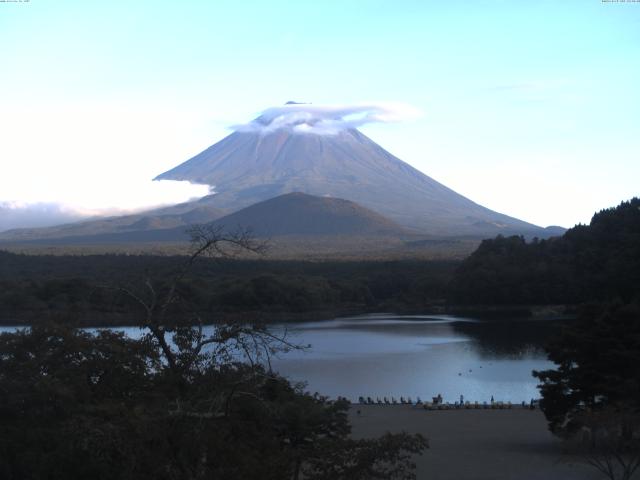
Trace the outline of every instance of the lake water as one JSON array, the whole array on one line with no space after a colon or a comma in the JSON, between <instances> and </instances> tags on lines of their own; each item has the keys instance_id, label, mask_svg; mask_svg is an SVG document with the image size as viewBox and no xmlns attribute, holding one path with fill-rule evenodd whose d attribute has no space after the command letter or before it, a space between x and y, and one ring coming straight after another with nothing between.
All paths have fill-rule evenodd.
<instances>
[{"instance_id":1,"label":"lake water","mask_svg":"<svg viewBox=\"0 0 640 480\"><path fill-rule=\"evenodd\" d=\"M539 397L536 380L531 375L532 370L553 369L553 364L547 361L543 348L545 341L561 326L561 322L516 320L499 322L479 321L459 317L418 315L408 316L377 314L313 322L290 323L272 326L273 332L281 334L286 330L288 340L301 345L311 344L310 348L303 351L294 350L271 359L273 368L293 381L305 381L309 391L332 397L344 396L354 401L360 396L383 397L420 397L424 400L441 393L445 401L454 402L463 394L465 401L489 401L492 396L498 401L522 402ZM124 328L128 335L135 337L141 333L138 328ZM4 327L0 331L10 331L16 328Z\"/></svg>"},{"instance_id":2,"label":"lake water","mask_svg":"<svg viewBox=\"0 0 640 480\"><path fill-rule=\"evenodd\" d=\"M311 348L306 352L292 351L272 361L273 368L294 381L306 381L308 390L333 397L340 395L355 400L360 396L383 397L420 396L424 401L440 393L446 401L455 402L463 395L465 401L490 401L492 396L498 401L522 402L539 397L536 379L531 376L531 371L553 368L553 364L546 359L543 346L549 336L559 328L559 322L537 321L488 322L447 316L421 316L368 315L327 321L281 325L277 327L281 332L285 327L291 339L301 344L311 344Z\"/></svg>"}]
</instances>

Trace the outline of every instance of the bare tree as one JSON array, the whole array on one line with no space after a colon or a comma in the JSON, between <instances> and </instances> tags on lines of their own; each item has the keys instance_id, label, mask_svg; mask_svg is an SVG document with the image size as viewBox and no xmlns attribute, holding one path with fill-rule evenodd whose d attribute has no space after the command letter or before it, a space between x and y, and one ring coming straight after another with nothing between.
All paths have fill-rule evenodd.
<instances>
[{"instance_id":1,"label":"bare tree","mask_svg":"<svg viewBox=\"0 0 640 480\"><path fill-rule=\"evenodd\" d=\"M219 258L230 258L245 254L261 255L266 251L267 245L254 239L250 231L240 229L230 232L220 226L196 225L189 230L191 238L191 251L184 263L176 270L167 285L159 286L157 281L147 275L140 286L118 286L118 290L137 303L144 310L138 326L147 332L147 338L158 346L169 370L183 374L211 362L228 363L240 357L251 364L265 361L270 369L270 356L276 352L300 347L289 342L285 331L283 335L274 335L262 324L243 322L213 322L207 330L201 314L193 309L180 290L181 284L192 270L196 261L202 257Z\"/></svg>"}]
</instances>

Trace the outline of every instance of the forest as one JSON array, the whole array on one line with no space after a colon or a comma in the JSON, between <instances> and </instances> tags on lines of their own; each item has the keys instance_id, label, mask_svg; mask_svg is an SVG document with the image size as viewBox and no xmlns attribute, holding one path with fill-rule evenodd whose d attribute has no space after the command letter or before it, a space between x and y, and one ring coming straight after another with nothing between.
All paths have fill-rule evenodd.
<instances>
[{"instance_id":1,"label":"forest","mask_svg":"<svg viewBox=\"0 0 640 480\"><path fill-rule=\"evenodd\" d=\"M475 252L461 263L447 289L448 302L455 304L491 304L495 305L516 304L578 304L589 301L604 301L615 298L628 303L640 293L640 199L634 198L615 207L603 210L594 215L589 225L578 225L570 229L562 236L528 242L522 237L498 237L494 239L484 240Z\"/></svg>"},{"instance_id":2,"label":"forest","mask_svg":"<svg viewBox=\"0 0 640 480\"><path fill-rule=\"evenodd\" d=\"M232 316L241 314L255 318L283 320L313 315L320 316L377 310L421 310L444 304L447 285L458 263L451 261L316 262L202 258L193 268L192 274L180 283L180 290L198 311L206 315ZM0 252L0 321L6 324L38 322L50 316L70 315L85 325L131 324L131 301L120 293L118 288L147 278L162 284L170 281L171 273L184 261L184 257L175 256L169 257L139 255L33 256Z\"/></svg>"}]
</instances>

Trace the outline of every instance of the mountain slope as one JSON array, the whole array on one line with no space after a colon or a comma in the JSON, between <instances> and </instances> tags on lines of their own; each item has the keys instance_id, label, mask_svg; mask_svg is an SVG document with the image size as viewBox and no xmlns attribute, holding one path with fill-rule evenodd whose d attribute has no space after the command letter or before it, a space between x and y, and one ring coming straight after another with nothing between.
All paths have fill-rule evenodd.
<instances>
[{"instance_id":1,"label":"mountain slope","mask_svg":"<svg viewBox=\"0 0 640 480\"><path fill-rule=\"evenodd\" d=\"M494 236L499 233L548 236L542 228L490 210L475 203L434 180L397 158L354 128L332 135L302 134L281 129L267 134L248 132L235 132L184 163L160 175L156 179L184 180L212 185L217 193L211 203L220 208L233 211L282 194L297 191L318 196L330 196L354 201L387 217L406 227L437 235L450 235Z\"/></svg>"},{"instance_id":2,"label":"mountain slope","mask_svg":"<svg viewBox=\"0 0 640 480\"><path fill-rule=\"evenodd\" d=\"M302 235L361 235L402 234L405 230L397 224L379 214L348 200L313 196L296 192L279 196L253 205L217 220L214 224L222 225L226 228L249 227L254 235L261 236Z\"/></svg>"},{"instance_id":3,"label":"mountain slope","mask_svg":"<svg viewBox=\"0 0 640 480\"><path fill-rule=\"evenodd\" d=\"M321 236L331 244L331 237L365 235L370 237L381 236L391 236L398 237L407 233L402 227L380 215L353 202L341 199L316 197L300 193L291 193L261 202L209 223L214 226L219 226L226 231L233 231L239 229L250 229L252 235L257 237L306 236ZM181 242L189 240L187 224L172 228L149 228L146 218L127 227L127 231L96 233L34 239L25 242L40 244L90 244L172 242ZM139 229L133 228L137 224Z\"/></svg>"}]
</instances>

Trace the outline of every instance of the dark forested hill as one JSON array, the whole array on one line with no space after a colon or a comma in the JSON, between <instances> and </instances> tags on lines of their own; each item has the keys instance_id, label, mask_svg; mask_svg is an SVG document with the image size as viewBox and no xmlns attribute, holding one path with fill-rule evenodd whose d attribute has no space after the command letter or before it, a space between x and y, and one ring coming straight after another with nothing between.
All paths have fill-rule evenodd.
<instances>
[{"instance_id":1,"label":"dark forested hill","mask_svg":"<svg viewBox=\"0 0 640 480\"><path fill-rule=\"evenodd\" d=\"M405 232L401 226L377 213L354 202L338 198L312 196L298 192L294 192L276 197L250 206L220 219L215 223L232 230L235 227L249 227L254 235L262 237L267 236L300 234L305 235L362 235L401 234Z\"/></svg>"},{"instance_id":2,"label":"dark forested hill","mask_svg":"<svg viewBox=\"0 0 640 480\"><path fill-rule=\"evenodd\" d=\"M561 237L526 242L522 237L502 237L483 241L479 247L459 268L450 286L449 300L453 303L464 304L529 304L574 303L618 298L626 302L640 295L640 198L634 198L615 207L603 210L594 215L589 225L579 225L569 230Z\"/></svg>"}]
</instances>

